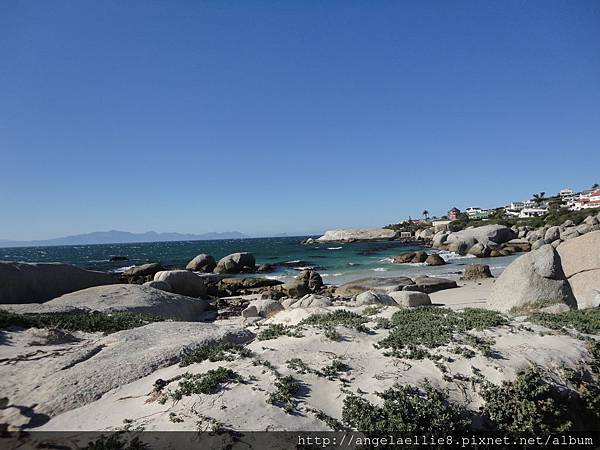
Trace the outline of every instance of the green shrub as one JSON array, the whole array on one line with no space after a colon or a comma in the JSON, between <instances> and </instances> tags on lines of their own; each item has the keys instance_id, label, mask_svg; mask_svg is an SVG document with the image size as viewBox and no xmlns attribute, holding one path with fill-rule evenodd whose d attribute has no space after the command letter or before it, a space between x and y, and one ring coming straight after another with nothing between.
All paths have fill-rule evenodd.
<instances>
[{"instance_id":1,"label":"green shrub","mask_svg":"<svg viewBox=\"0 0 600 450\"><path fill-rule=\"evenodd\" d=\"M303 337L301 330L291 326L287 326L280 324L275 324L267 326L269 327L259 332L257 336L258 340L268 340L275 339L281 336L296 337Z\"/></svg>"},{"instance_id":2,"label":"green shrub","mask_svg":"<svg viewBox=\"0 0 600 450\"><path fill-rule=\"evenodd\" d=\"M309 367L304 361L299 358L293 358L285 362L286 363L288 368L302 374L311 373L312 371Z\"/></svg>"},{"instance_id":3,"label":"green shrub","mask_svg":"<svg viewBox=\"0 0 600 450\"><path fill-rule=\"evenodd\" d=\"M349 366L340 360L335 358L330 364L315 372L317 375L328 378L328 379L332 380L339 377L339 373L341 372L345 373L351 370Z\"/></svg>"},{"instance_id":4,"label":"green shrub","mask_svg":"<svg viewBox=\"0 0 600 450\"><path fill-rule=\"evenodd\" d=\"M70 331L103 332L107 334L127 329L139 327L152 322L156 322L165 320L164 318L151 315L127 312L116 312L108 313L93 311L95 312L59 313L29 314L17 314L4 310L0 310L0 329L6 329L12 326L27 328L55 328Z\"/></svg>"},{"instance_id":5,"label":"green shrub","mask_svg":"<svg viewBox=\"0 0 600 450\"><path fill-rule=\"evenodd\" d=\"M347 310L337 310L331 313L313 315L303 320L299 325L310 325L322 328L327 328L338 325L344 326L355 329L358 331L366 333L371 331L363 324L369 320L363 316Z\"/></svg>"},{"instance_id":6,"label":"green shrub","mask_svg":"<svg viewBox=\"0 0 600 450\"><path fill-rule=\"evenodd\" d=\"M197 374L186 373L182 375L177 389L172 393L172 397L176 400L180 400L184 396L188 396L194 394L214 394L220 391L222 384L230 382L239 382L243 379L233 370L222 367L216 369L212 369L205 373Z\"/></svg>"},{"instance_id":7,"label":"green shrub","mask_svg":"<svg viewBox=\"0 0 600 450\"><path fill-rule=\"evenodd\" d=\"M460 433L469 430L470 420L466 410L463 406L448 402L446 393L426 383L424 391L412 386L395 386L377 395L383 399L383 404L378 406L354 394L347 396L344 401L342 413L342 421L349 426L359 431L370 433L395 433L418 434Z\"/></svg>"},{"instance_id":8,"label":"green shrub","mask_svg":"<svg viewBox=\"0 0 600 450\"><path fill-rule=\"evenodd\" d=\"M188 355L184 357L180 363L180 367L184 367L189 365L207 360L213 362L226 360L227 361L235 360L233 355L237 355L240 357L252 357L252 352L244 346L227 342L221 342L219 343L213 343L203 347L200 347L194 350Z\"/></svg>"},{"instance_id":9,"label":"green shrub","mask_svg":"<svg viewBox=\"0 0 600 450\"><path fill-rule=\"evenodd\" d=\"M286 413L290 414L294 411L296 404L294 398L300 390L301 384L300 382L290 375L280 378L274 383L277 390L269 395L267 401L275 406L282 407Z\"/></svg>"},{"instance_id":10,"label":"green shrub","mask_svg":"<svg viewBox=\"0 0 600 450\"><path fill-rule=\"evenodd\" d=\"M370 305L365 308L362 312L363 315L370 316L375 315L379 313L384 309L383 306L379 305Z\"/></svg>"},{"instance_id":11,"label":"green shrub","mask_svg":"<svg viewBox=\"0 0 600 450\"><path fill-rule=\"evenodd\" d=\"M554 330L559 330L574 329L581 333L590 334L600 334L600 309L594 307L593 309L577 310L572 310L558 314L546 313L541 312L532 314L529 318L530 321Z\"/></svg>"},{"instance_id":12,"label":"green shrub","mask_svg":"<svg viewBox=\"0 0 600 450\"><path fill-rule=\"evenodd\" d=\"M499 386L486 382L480 394L486 402L482 409L483 415L489 419L493 428L499 431L521 433L527 432L532 433L565 432L572 429L571 412L567 407L565 399L554 385L547 380L543 371L536 367L532 367L519 373L515 381L509 382L505 381Z\"/></svg>"},{"instance_id":13,"label":"green shrub","mask_svg":"<svg viewBox=\"0 0 600 450\"><path fill-rule=\"evenodd\" d=\"M395 313L391 319L391 333L379 343L380 347L391 349L391 355L413 359L420 359L432 356L427 350L443 346L453 342L459 342L471 339L469 343L475 343L474 338L465 333L471 330L482 330L507 324L506 318L496 312L485 310L469 308L461 312L457 312L447 308L422 307L418 308L403 309ZM494 342L486 341L490 346Z\"/></svg>"}]
</instances>

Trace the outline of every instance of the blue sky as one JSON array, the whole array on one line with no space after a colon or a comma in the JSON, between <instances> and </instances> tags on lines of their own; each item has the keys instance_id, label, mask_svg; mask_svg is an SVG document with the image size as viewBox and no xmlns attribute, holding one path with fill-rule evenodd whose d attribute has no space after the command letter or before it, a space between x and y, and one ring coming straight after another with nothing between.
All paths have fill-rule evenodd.
<instances>
[{"instance_id":1,"label":"blue sky","mask_svg":"<svg viewBox=\"0 0 600 450\"><path fill-rule=\"evenodd\" d=\"M334 227L379 226L428 210L439 215L452 206L497 206L542 191L553 192L565 186L584 188L600 180L600 2L596 1L213 1L4 1L0 5L0 239L37 239L107 229L197 232L236 230L251 234L315 232Z\"/></svg>"}]
</instances>

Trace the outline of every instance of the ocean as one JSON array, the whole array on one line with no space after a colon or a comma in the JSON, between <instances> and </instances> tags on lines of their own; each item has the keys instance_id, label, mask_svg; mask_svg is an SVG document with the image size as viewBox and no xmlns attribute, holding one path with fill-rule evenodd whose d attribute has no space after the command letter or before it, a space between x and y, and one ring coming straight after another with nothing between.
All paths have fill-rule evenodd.
<instances>
[{"instance_id":1,"label":"ocean","mask_svg":"<svg viewBox=\"0 0 600 450\"><path fill-rule=\"evenodd\" d=\"M347 244L335 243L324 243L305 245L299 243L307 237L277 237L244 239L113 244L34 247L0 248L0 260L34 262L64 262L88 269L115 272L121 272L132 266L150 262L159 262L169 268L183 268L192 258L201 253L211 254L216 259L235 252L250 252L255 255L257 264L270 264L276 266L276 271L260 275L283 280L292 279L300 270L313 268L319 272L326 284L340 284L351 280L369 276L414 276L423 275L458 278L466 265L476 263L489 264L493 274L498 275L516 256L477 259L472 257L426 248L416 243L404 243L395 241L375 242L363 242ZM393 264L390 257L405 251L426 250L430 253L438 253L449 263L443 266L431 267L420 264ZM127 261L110 261L111 255L127 256Z\"/></svg>"}]
</instances>

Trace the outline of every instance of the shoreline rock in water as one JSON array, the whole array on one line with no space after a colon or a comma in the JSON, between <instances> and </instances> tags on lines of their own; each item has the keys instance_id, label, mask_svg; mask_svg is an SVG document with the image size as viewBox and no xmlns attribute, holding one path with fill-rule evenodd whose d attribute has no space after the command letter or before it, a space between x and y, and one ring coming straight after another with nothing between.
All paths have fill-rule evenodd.
<instances>
[{"instance_id":1,"label":"shoreline rock in water","mask_svg":"<svg viewBox=\"0 0 600 450\"><path fill-rule=\"evenodd\" d=\"M348 242L367 241L388 240L392 240L398 237L399 234L395 231L390 229L377 228L375 229L338 229L326 231L324 235L316 239L308 239L303 243L330 242Z\"/></svg>"}]
</instances>

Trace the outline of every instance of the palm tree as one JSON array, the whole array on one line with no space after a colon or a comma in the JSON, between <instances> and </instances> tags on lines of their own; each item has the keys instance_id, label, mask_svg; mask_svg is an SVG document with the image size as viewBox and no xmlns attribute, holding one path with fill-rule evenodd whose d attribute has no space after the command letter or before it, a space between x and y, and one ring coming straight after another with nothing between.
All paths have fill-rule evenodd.
<instances>
[{"instance_id":1,"label":"palm tree","mask_svg":"<svg viewBox=\"0 0 600 450\"><path fill-rule=\"evenodd\" d=\"M426 210L425 209L422 213L423 217L424 215L425 220L428 220L429 216L429 212Z\"/></svg>"},{"instance_id":2,"label":"palm tree","mask_svg":"<svg viewBox=\"0 0 600 450\"><path fill-rule=\"evenodd\" d=\"M540 204L545 198L545 192L541 192L538 194L533 194L533 199L536 204Z\"/></svg>"}]
</instances>

